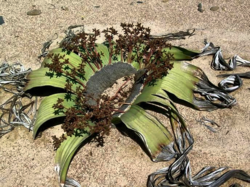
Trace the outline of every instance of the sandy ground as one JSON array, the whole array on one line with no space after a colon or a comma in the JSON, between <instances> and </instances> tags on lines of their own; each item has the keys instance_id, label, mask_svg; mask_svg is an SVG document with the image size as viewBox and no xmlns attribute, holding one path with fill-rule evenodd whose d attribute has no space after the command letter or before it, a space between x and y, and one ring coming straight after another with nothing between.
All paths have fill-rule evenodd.
<instances>
[{"instance_id":1,"label":"sandy ground","mask_svg":"<svg viewBox=\"0 0 250 187\"><path fill-rule=\"evenodd\" d=\"M250 60L249 50L250 46L250 0L222 0L218 1L214 0L156 0L152 1L146 0L139 4L131 0L117 1L91 0L87 1L73 0L44 0L21 0L0 0L0 15L4 18L5 24L0 25L0 62L7 61L11 63L18 61L22 62L27 68L37 69L41 65L37 60L42 44L52 38L55 33L63 33L66 28L71 25L84 24L87 31L91 31L91 28L105 28L109 26L119 27L121 22L140 22L145 26L149 26L152 30L152 34L163 34L196 28L196 35L185 40L176 41L171 43L187 48L199 50L203 48L203 42L205 38L222 48L223 54L226 60L236 54L243 58ZM250 174L250 150L249 146L250 140L249 114L250 110L250 95L249 86L250 80L244 80L242 88L231 94L237 99L237 105L230 109L219 110L211 112L200 112L182 106L178 106L181 113L184 116L195 141L194 147L189 156L194 174L204 166L228 166L234 169L242 169ZM106 140L105 147L97 147L90 143L80 150L74 158L70 167L68 176L77 180L84 187L144 187L149 174L169 164L170 163L153 163L137 144L127 137L120 134L117 130L113 129L110 136ZM0 139L0 186L5 187L51 187L58 186L57 176L54 171L54 153L50 136L58 131L59 127L54 128L44 131L41 138L33 140L32 133L23 127L18 127L13 131ZM211 57L204 57L190 62L203 69L213 83L217 84L221 80L215 76L220 72L213 71L210 67ZM215 121L221 126L217 133L213 133L195 121L204 116ZM37 16L27 16L27 12L34 6L43 12ZM250 185L239 181L231 180L222 186L226 187L237 181L245 187ZM203 14L197 10L197 6L202 1L204 10ZM0 104L7 98L1 89L0 96ZM238 68L235 72L247 72L249 68ZM219 6L219 10L215 11L209 10L213 6ZM69 10L61 10L63 5Z\"/></svg>"}]
</instances>

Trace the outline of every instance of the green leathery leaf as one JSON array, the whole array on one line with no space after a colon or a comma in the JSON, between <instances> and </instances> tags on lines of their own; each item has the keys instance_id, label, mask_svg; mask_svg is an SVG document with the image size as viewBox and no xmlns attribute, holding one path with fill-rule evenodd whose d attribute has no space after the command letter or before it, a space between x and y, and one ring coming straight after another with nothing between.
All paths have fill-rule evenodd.
<instances>
[{"instance_id":1,"label":"green leathery leaf","mask_svg":"<svg viewBox=\"0 0 250 187\"><path fill-rule=\"evenodd\" d=\"M51 59L47 57L46 57L43 62L41 66L38 70L33 71L26 77L29 81L24 90L27 91L33 88L46 86L50 86L64 89L65 87L66 79L68 79L64 76L57 77L55 76L51 78L49 76L45 76L46 72L50 72L49 68L45 68L44 65L46 63L52 63ZM50 53L58 54L61 56L65 55L64 59L69 59L70 64L74 67L77 68L82 62L82 58L72 52L69 54L61 48L56 48L58 49L51 50ZM89 64L86 64L84 68L85 72L84 76L84 80L80 80L82 84L86 84L86 83L90 77L94 75L94 73ZM73 84L72 88L74 91L78 85L79 87L79 84ZM102 45L101 49L106 53L104 49L106 49ZM105 59L105 56L101 58ZM60 60L61 62L64 60ZM95 70L97 70L96 67Z\"/></svg>"},{"instance_id":2,"label":"green leathery leaf","mask_svg":"<svg viewBox=\"0 0 250 187\"><path fill-rule=\"evenodd\" d=\"M40 105L35 123L33 129L33 137L35 138L39 129L43 124L49 120L56 118L63 117L66 115L62 113L56 114L54 113L56 109L52 108L54 104L56 104L58 99L64 99L65 95L65 93L60 93L58 94L54 94L47 97L43 99ZM68 101L65 99L62 104L65 108L62 110L64 111L73 106L74 106L75 102L74 101L75 95L72 95L72 100L68 100Z\"/></svg>"},{"instance_id":3,"label":"green leathery leaf","mask_svg":"<svg viewBox=\"0 0 250 187\"><path fill-rule=\"evenodd\" d=\"M148 84L142 89L141 94L132 104L137 104L141 102L149 102L155 100L160 100L153 97L155 96L167 99L168 101L169 97L173 99L169 94L173 95L178 99L173 101L184 105L191 106L196 109L201 110L213 110L219 107L228 107L225 103L223 106L223 102L231 104L229 103L234 100L231 96L224 93L217 87L210 82L203 71L199 68L195 66L185 62L173 62L173 67L166 76L161 79L158 79L155 81L153 86ZM217 103L212 100L207 99L206 97L202 98L197 97L196 93L201 94L205 94L210 93L218 96L222 99L221 103ZM165 103L168 105L168 102Z\"/></svg>"},{"instance_id":4,"label":"green leathery leaf","mask_svg":"<svg viewBox=\"0 0 250 187\"><path fill-rule=\"evenodd\" d=\"M167 106L170 106L169 98L167 94L162 88L162 82L159 78L155 84L156 85L152 86L146 85L143 89L141 93L132 104L134 105L138 104L142 102L158 102L163 104Z\"/></svg>"},{"instance_id":5,"label":"green leathery leaf","mask_svg":"<svg viewBox=\"0 0 250 187\"><path fill-rule=\"evenodd\" d=\"M171 133L169 132L159 120L150 114L142 108L141 107L136 105L132 105L130 109L125 113L121 116L121 120L127 127L128 128L134 131L143 141L145 145L149 151L152 157L153 162L154 161L156 160L158 155L162 152L162 149L166 146L170 145L173 140Z\"/></svg>"},{"instance_id":6,"label":"green leathery leaf","mask_svg":"<svg viewBox=\"0 0 250 187\"><path fill-rule=\"evenodd\" d=\"M174 66L169 72L166 76L161 79L158 79L155 81L153 86L148 84L143 89L141 93L138 97L133 103L133 104L137 104L141 102L149 102L155 100L157 100L156 95L166 99L170 99L168 95L164 90L171 93L175 94L178 98L186 101L190 103L194 102L193 101L193 91L195 88L195 83L199 81L199 79L193 75L193 70L189 67L187 68L188 65L181 62L174 62ZM165 105L169 103L169 101L165 101Z\"/></svg>"},{"instance_id":7,"label":"green leathery leaf","mask_svg":"<svg viewBox=\"0 0 250 187\"><path fill-rule=\"evenodd\" d=\"M107 65L109 61L109 52L107 46L106 46L103 44L96 44L96 49L99 54L102 52L103 53L103 57L102 54L100 57L102 61L103 65Z\"/></svg>"},{"instance_id":8,"label":"green leathery leaf","mask_svg":"<svg viewBox=\"0 0 250 187\"><path fill-rule=\"evenodd\" d=\"M69 60L73 66L77 67L78 64L81 63L81 57L76 54L72 52L66 51L61 48L56 48L49 51L49 54L53 53L53 54L57 55L59 54L61 56L65 55L64 59L69 59ZM41 65L41 67L44 67L45 63L51 64L52 62L51 58L48 58L48 56L46 56L43 61ZM62 61L61 59L60 61Z\"/></svg>"},{"instance_id":9,"label":"green leathery leaf","mask_svg":"<svg viewBox=\"0 0 250 187\"><path fill-rule=\"evenodd\" d=\"M194 68L196 67L184 62L183 62L174 62L174 67L169 71L168 75L162 78L162 80L159 80L162 89L173 94L180 99L184 100L190 103L193 103L193 91L196 87L196 82L197 84L200 80L196 77L194 76L192 71L189 70L193 70L190 67L190 66Z\"/></svg>"},{"instance_id":10,"label":"green leathery leaf","mask_svg":"<svg viewBox=\"0 0 250 187\"><path fill-rule=\"evenodd\" d=\"M159 81L153 86L145 86L141 93L132 104L133 105L137 105L141 103L146 103L150 104L151 103L155 103L160 106L164 107L165 109L170 108L172 112L173 118L177 118L175 117L181 118L177 109L174 104L171 100L168 95L162 88L161 80L157 80ZM164 113L163 113L164 115L166 114ZM184 125L186 124L184 123L183 123ZM181 121L183 121L182 119Z\"/></svg>"},{"instance_id":11,"label":"green leathery leaf","mask_svg":"<svg viewBox=\"0 0 250 187\"><path fill-rule=\"evenodd\" d=\"M54 77L50 78L49 76L45 76L46 72L49 72L49 68L41 68L36 70L35 70L30 73L27 77L27 78L29 81L26 85L24 89L24 91L28 91L34 88L39 87L48 86L52 86L58 88L65 89L66 77L60 76L62 77Z\"/></svg>"},{"instance_id":12,"label":"green leathery leaf","mask_svg":"<svg viewBox=\"0 0 250 187\"><path fill-rule=\"evenodd\" d=\"M196 57L196 56L200 54L200 52L196 51L189 50L181 47L175 46L170 47L172 48L164 48L163 50L172 54L173 54L174 58L174 60L178 61L187 60L191 60Z\"/></svg>"},{"instance_id":13,"label":"green leathery leaf","mask_svg":"<svg viewBox=\"0 0 250 187\"><path fill-rule=\"evenodd\" d=\"M80 135L77 135L67 136L67 139L62 142L60 146L57 150L55 158L56 167L55 168L58 173L60 182L62 184L64 184L66 180L67 174L69 167L71 161L74 155L79 147L83 142L85 140L92 135L89 133L89 129L85 129L87 130L85 132L81 132ZM89 121L90 125L93 125L93 123Z\"/></svg>"},{"instance_id":14,"label":"green leathery leaf","mask_svg":"<svg viewBox=\"0 0 250 187\"><path fill-rule=\"evenodd\" d=\"M96 42L95 46L96 52L100 54L100 60L101 58L102 64L103 66L108 65L109 61L109 52L107 46L103 44L97 44ZM87 54L83 51L81 51L82 54ZM98 70L95 66L96 71ZM102 52L103 54L102 56L101 54Z\"/></svg>"},{"instance_id":15,"label":"green leathery leaf","mask_svg":"<svg viewBox=\"0 0 250 187\"><path fill-rule=\"evenodd\" d=\"M188 103L196 109L201 110L206 110L210 111L219 108L223 108L231 106L235 104L235 99L231 96L210 82L206 75L200 68L188 63L184 62L174 62L174 67L169 71L168 75L164 77L160 80L162 89L168 93L172 94L180 100L173 100L176 102L180 102L181 104L188 105ZM200 94L201 97L195 95L195 93ZM184 103L180 101L185 101Z\"/></svg>"},{"instance_id":16,"label":"green leathery leaf","mask_svg":"<svg viewBox=\"0 0 250 187\"><path fill-rule=\"evenodd\" d=\"M138 62L134 61L130 64L137 70L141 69L140 68L140 64Z\"/></svg>"},{"instance_id":17,"label":"green leathery leaf","mask_svg":"<svg viewBox=\"0 0 250 187\"><path fill-rule=\"evenodd\" d=\"M187 102L192 105L195 109L203 110L203 106L199 105L202 103L207 105L208 109L210 108L211 110L217 108L217 107L211 104L206 100L202 101L202 100L197 103L195 98L194 93L198 88L197 84L202 81L201 77L201 73L203 75L203 71L199 68L185 62L174 62L173 67L166 76L161 79L158 79L155 83L155 88L150 88L151 86L146 85L145 89L155 89L158 87L165 91L174 95L179 99ZM158 91L154 93L156 94L160 91L158 89ZM142 92L144 91L143 89Z\"/></svg>"},{"instance_id":18,"label":"green leathery leaf","mask_svg":"<svg viewBox=\"0 0 250 187\"><path fill-rule=\"evenodd\" d=\"M145 103L149 105L153 105L158 107L162 109L163 106L164 110L157 110L157 108L150 108L154 111L160 113L169 117L172 125L172 130L176 129L178 127L177 119L185 130L187 131L186 125L184 121L178 111L174 104L168 96L168 94L164 91L162 89L160 84L158 84L154 86L146 86L143 90L142 92L133 103L133 105L139 104L141 103ZM168 116L167 114L168 112Z\"/></svg>"},{"instance_id":19,"label":"green leathery leaf","mask_svg":"<svg viewBox=\"0 0 250 187\"><path fill-rule=\"evenodd\" d=\"M69 59L70 64L74 67L77 68L82 62L82 58L76 54L72 52L69 53L69 51L65 51L61 48L57 48L50 51L50 53L57 54L60 56L61 56L65 55L64 59ZM93 75L95 74L87 62L84 68L85 72L84 76L85 80L82 80L83 84L85 84L89 78ZM48 58L48 56L46 56L42 63L41 67L44 67L45 62L46 63L51 64L52 62L51 58ZM99 47L98 49L102 50L104 54L106 54L105 50L104 50L105 45L104 47ZM96 72L98 69L94 66L93 66ZM101 57L101 59L105 60L105 57ZM60 60L60 62L63 62L63 60Z\"/></svg>"}]
</instances>

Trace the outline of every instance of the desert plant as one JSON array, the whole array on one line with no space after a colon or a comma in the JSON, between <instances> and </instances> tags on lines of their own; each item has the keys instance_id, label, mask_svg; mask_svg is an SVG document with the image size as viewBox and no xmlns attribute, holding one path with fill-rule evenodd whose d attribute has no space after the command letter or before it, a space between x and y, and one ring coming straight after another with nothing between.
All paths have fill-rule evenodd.
<instances>
[{"instance_id":1,"label":"desert plant","mask_svg":"<svg viewBox=\"0 0 250 187\"><path fill-rule=\"evenodd\" d=\"M121 24L124 34L118 34L114 28L108 28L103 31L106 41L100 44L95 43L100 34L99 30L94 29L92 34L81 32L77 34L71 33L60 43L60 48L51 50L45 57L39 69L31 72L27 77L28 82L24 89L25 93L38 96L46 96L41 102L33 130L34 139L36 137L39 129L52 119L63 119L62 129L66 132L60 137L53 137L56 154L56 171L58 172L61 184L72 184L79 185L76 181L67 179L67 173L72 157L83 142L90 138L96 138L101 145L103 142L103 138L109 134L112 124L118 127L122 123L140 137L154 162L176 159L174 163L169 167L158 171L149 176L148 186L172 185L187 186L215 186L223 183L230 178L235 177L243 180L250 181L249 177L245 172L238 170L228 172L220 177L225 168L216 169L212 168L205 168L192 179L190 165L187 155L191 149L194 141L182 117L175 106L174 101L183 104L198 110L214 110L218 108L230 107L235 104L235 99L222 89L212 84L201 69L183 61L192 59L203 55L203 53L188 50L168 44L164 38L152 38L150 34L150 28L144 28L140 23L136 25L130 24ZM170 121L172 129L167 129L162 122L151 111L165 115ZM115 85L119 85L112 95L106 93L107 89Z\"/></svg>"}]
</instances>

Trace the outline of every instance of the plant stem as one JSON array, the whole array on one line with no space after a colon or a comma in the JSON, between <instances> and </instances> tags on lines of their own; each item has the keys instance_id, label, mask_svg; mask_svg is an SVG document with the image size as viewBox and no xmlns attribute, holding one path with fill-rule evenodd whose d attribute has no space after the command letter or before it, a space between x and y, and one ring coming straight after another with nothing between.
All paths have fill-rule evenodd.
<instances>
[{"instance_id":1,"label":"plant stem","mask_svg":"<svg viewBox=\"0 0 250 187\"><path fill-rule=\"evenodd\" d=\"M132 49L131 45L130 47L129 45L128 58L128 63L131 63Z\"/></svg>"},{"instance_id":2,"label":"plant stem","mask_svg":"<svg viewBox=\"0 0 250 187\"><path fill-rule=\"evenodd\" d=\"M98 54L98 53L95 46L95 43L92 44L92 45L94 49L95 55L97 58ZM100 70L102 67L102 63L100 63L101 67L100 67L98 62L96 63L95 63L97 68Z\"/></svg>"},{"instance_id":3,"label":"plant stem","mask_svg":"<svg viewBox=\"0 0 250 187\"><path fill-rule=\"evenodd\" d=\"M109 64L113 63L112 62L113 48L112 39L111 41L111 37L110 35L109 42Z\"/></svg>"},{"instance_id":4,"label":"plant stem","mask_svg":"<svg viewBox=\"0 0 250 187\"><path fill-rule=\"evenodd\" d=\"M123 55L123 53L122 48L120 54L121 52L121 61L124 62Z\"/></svg>"},{"instance_id":5,"label":"plant stem","mask_svg":"<svg viewBox=\"0 0 250 187\"><path fill-rule=\"evenodd\" d=\"M81 80L80 80L76 77L75 76L71 75L72 77L69 77L67 75L64 75L62 74L62 76L66 77L66 78L74 79L77 80L77 83L80 84L83 88L86 88L86 85L83 84ZM73 78L72 78L73 77Z\"/></svg>"}]
</instances>

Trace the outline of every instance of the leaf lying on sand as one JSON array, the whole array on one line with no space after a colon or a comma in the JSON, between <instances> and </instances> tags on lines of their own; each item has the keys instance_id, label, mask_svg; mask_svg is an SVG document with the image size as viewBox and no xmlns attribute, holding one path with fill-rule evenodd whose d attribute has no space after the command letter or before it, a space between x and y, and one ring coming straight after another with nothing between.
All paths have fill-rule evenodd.
<instances>
[{"instance_id":1,"label":"leaf lying on sand","mask_svg":"<svg viewBox=\"0 0 250 187\"><path fill-rule=\"evenodd\" d=\"M210 120L204 117L203 117L199 120L195 120L198 122L202 125L203 125L209 129L211 131L215 133L216 131L217 133L217 130L210 126L205 123L210 123L212 125L216 125L214 126L220 127L217 123L212 120Z\"/></svg>"},{"instance_id":2,"label":"leaf lying on sand","mask_svg":"<svg viewBox=\"0 0 250 187\"><path fill-rule=\"evenodd\" d=\"M176 161L168 167L164 168L153 173L149 176L148 181L147 187L160 187L164 186L165 187L178 185L179 187L194 186L213 187L217 187L228 181L229 179L234 178L248 182L250 182L250 176L245 172L241 170L231 170L226 172L224 171L228 168L226 167L222 167L217 169L217 170L213 167L206 167L204 168L195 175L192 177L191 167L190 166L190 162L187 157L183 155L183 158L180 159L179 167L178 171L180 171L180 173L175 172L171 172L174 167L175 169L176 165L177 161Z\"/></svg>"},{"instance_id":3,"label":"leaf lying on sand","mask_svg":"<svg viewBox=\"0 0 250 187\"><path fill-rule=\"evenodd\" d=\"M64 186L67 184L76 185L76 186L80 186L79 183L72 179L67 178L67 174L69 167L71 161L74 155L77 150L82 144L90 135L88 132L88 130L85 131L77 132L78 135L74 135L70 136L67 137L66 141L63 141L60 146L57 150L55 160L56 164L55 169L58 174L61 185Z\"/></svg>"},{"instance_id":4,"label":"leaf lying on sand","mask_svg":"<svg viewBox=\"0 0 250 187\"><path fill-rule=\"evenodd\" d=\"M230 58L229 63L226 62L223 57L222 52L220 47L215 47L213 43L211 42L207 42L205 39L204 44L205 42L205 47L203 48L201 53L197 56L214 55L213 60L211 64L211 67L215 70L233 70L237 67L235 66L250 66L250 61L245 60L240 57L237 55L235 55L231 60Z\"/></svg>"},{"instance_id":5,"label":"leaf lying on sand","mask_svg":"<svg viewBox=\"0 0 250 187\"><path fill-rule=\"evenodd\" d=\"M186 36L190 37L194 35L195 31L195 29L192 30L192 32L189 28L187 31L181 31L174 33L170 33L163 35L151 35L150 38L153 39L160 38L166 40L164 41L169 41L176 40L185 39Z\"/></svg>"},{"instance_id":6,"label":"leaf lying on sand","mask_svg":"<svg viewBox=\"0 0 250 187\"><path fill-rule=\"evenodd\" d=\"M239 73L225 74L221 74L216 76L219 77L223 77L231 76L235 75L233 76L238 76L242 78L250 78L250 71L248 72L243 73Z\"/></svg>"},{"instance_id":7,"label":"leaf lying on sand","mask_svg":"<svg viewBox=\"0 0 250 187\"><path fill-rule=\"evenodd\" d=\"M27 74L31 72L30 68L26 70L22 64L18 62L10 66L6 61L0 65L0 88L7 92L8 92L14 95L6 101L0 105L0 111L2 112L0 118L0 137L14 129L14 126L21 125L32 130L34 121L35 121L37 97L35 101L31 100L32 95L23 92L23 87L27 82L26 78L25 78ZM29 99L30 103L24 105L22 101L24 97ZM31 119L31 114L34 115Z\"/></svg>"},{"instance_id":8,"label":"leaf lying on sand","mask_svg":"<svg viewBox=\"0 0 250 187\"><path fill-rule=\"evenodd\" d=\"M234 55L229 61L228 63L224 60L221 49L220 47L215 47L213 43L207 42L206 40L204 41L205 45L205 46L200 54L199 53L196 57L207 55L214 55L211 65L212 68L216 70L223 70L230 71L235 70L237 66L241 66L250 67L250 61L245 60L238 56L239 55ZM236 90L242 86L242 82L241 78L248 78L250 77L249 72L245 72L247 73L231 74L222 74L217 76L220 77L230 76L219 83L219 87L223 90L227 92L231 92Z\"/></svg>"},{"instance_id":9,"label":"leaf lying on sand","mask_svg":"<svg viewBox=\"0 0 250 187\"><path fill-rule=\"evenodd\" d=\"M240 80L240 76L236 75L230 75L230 76L223 80L219 83L219 87L225 91L230 92L234 91L241 87L242 85L243 84L241 78Z\"/></svg>"}]
</instances>

